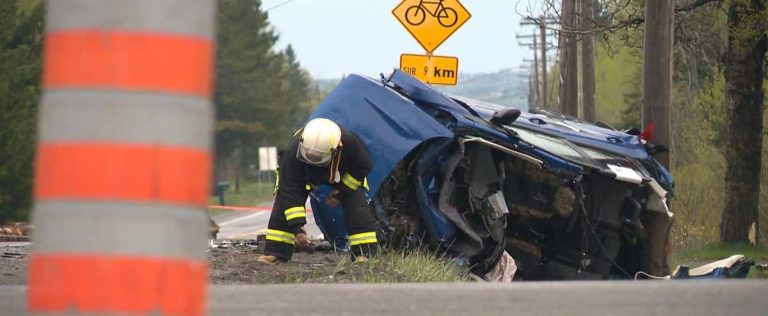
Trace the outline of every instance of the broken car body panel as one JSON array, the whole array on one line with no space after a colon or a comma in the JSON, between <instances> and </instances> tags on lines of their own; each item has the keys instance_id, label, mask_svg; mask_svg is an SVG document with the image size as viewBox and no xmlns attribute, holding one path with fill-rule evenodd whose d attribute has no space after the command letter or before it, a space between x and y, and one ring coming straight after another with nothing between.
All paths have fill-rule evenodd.
<instances>
[{"instance_id":1,"label":"broken car body panel","mask_svg":"<svg viewBox=\"0 0 768 316\"><path fill-rule=\"evenodd\" d=\"M366 144L372 156L373 167L368 176L369 193L374 194L384 179L406 154L423 142L433 138L454 138L453 133L420 109L411 101L374 80L356 75L350 75L333 90L311 115L310 119L319 117L328 118L355 132Z\"/></svg>"},{"instance_id":2,"label":"broken car body panel","mask_svg":"<svg viewBox=\"0 0 768 316\"><path fill-rule=\"evenodd\" d=\"M629 278L650 266L648 234L669 234L649 231L642 223L651 211L669 217L667 201L674 187L671 175L646 151L642 141L636 136L600 127L545 111L522 113L511 123L491 123L503 107L457 96L448 96L395 69L390 77L379 80L353 75L346 77L311 116L332 119L358 134L368 146L373 158L373 168L368 177L369 196L376 210L380 239L393 247L406 248L427 245L447 250L451 255L470 258L475 272L485 273L495 265L505 249L518 261L518 277L526 279L599 279L614 276ZM340 219L317 218L318 223L338 246L343 246L345 230L330 226L344 226ZM342 214L337 210L329 210L316 195L311 202L320 214Z\"/></svg>"}]
</instances>

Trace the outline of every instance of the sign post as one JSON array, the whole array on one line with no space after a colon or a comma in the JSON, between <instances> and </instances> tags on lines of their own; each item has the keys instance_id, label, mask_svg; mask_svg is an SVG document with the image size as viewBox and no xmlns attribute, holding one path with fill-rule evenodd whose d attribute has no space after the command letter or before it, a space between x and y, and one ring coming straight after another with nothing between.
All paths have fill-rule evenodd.
<instances>
[{"instance_id":1,"label":"sign post","mask_svg":"<svg viewBox=\"0 0 768 316\"><path fill-rule=\"evenodd\" d=\"M456 85L458 72L458 57L435 56L431 54L449 37L469 19L471 15L458 0L404 0L391 12L425 50L428 55L401 54L400 69L422 81L431 84Z\"/></svg>"},{"instance_id":2,"label":"sign post","mask_svg":"<svg viewBox=\"0 0 768 316\"><path fill-rule=\"evenodd\" d=\"M458 72L458 58L445 56L425 55L402 54L400 61L400 69L404 72L422 81L430 84L451 85L456 85Z\"/></svg>"}]
</instances>

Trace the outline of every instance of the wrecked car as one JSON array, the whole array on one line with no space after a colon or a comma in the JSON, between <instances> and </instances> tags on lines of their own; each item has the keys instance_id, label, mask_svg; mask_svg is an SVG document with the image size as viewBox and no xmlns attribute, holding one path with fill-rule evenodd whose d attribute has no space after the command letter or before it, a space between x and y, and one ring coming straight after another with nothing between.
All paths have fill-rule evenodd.
<instances>
[{"instance_id":1,"label":"wrecked car","mask_svg":"<svg viewBox=\"0 0 768 316\"><path fill-rule=\"evenodd\" d=\"M495 266L505 250L514 258L518 267L517 280L633 278L640 271L663 274L659 269L666 265L666 257L659 258L658 253L664 253L672 215L667 208L674 186L672 176L649 152L652 145L636 135L601 127L555 113L539 110L525 112L458 96L446 95L396 69L389 77L371 78L355 75L346 76L310 116L332 119L358 134L368 146L373 158L373 168L367 179L368 195L377 218L379 243L398 250L427 246L444 252L453 258L468 260L474 273L483 274ZM327 193L320 187L310 198L317 222L327 239L342 249L347 244L341 209L332 209L322 203ZM648 225L659 220L665 225Z\"/></svg>"}]
</instances>

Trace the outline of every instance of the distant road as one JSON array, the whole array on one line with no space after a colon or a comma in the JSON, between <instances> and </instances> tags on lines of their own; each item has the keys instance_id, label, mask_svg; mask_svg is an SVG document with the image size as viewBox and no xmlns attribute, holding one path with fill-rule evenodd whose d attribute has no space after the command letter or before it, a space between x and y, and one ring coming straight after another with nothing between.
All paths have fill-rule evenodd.
<instances>
[{"instance_id":1,"label":"distant road","mask_svg":"<svg viewBox=\"0 0 768 316\"><path fill-rule=\"evenodd\" d=\"M217 239L256 239L257 234L264 234L267 228L272 202L263 203L258 206L262 210L254 211L232 211L218 215L213 218L216 223L220 226L220 230ZM313 215L308 212L307 217L308 224L304 226L310 237L318 237L321 233L315 224ZM308 210L310 205L307 205Z\"/></svg>"},{"instance_id":2,"label":"distant road","mask_svg":"<svg viewBox=\"0 0 768 316\"><path fill-rule=\"evenodd\" d=\"M750 280L719 280L715 281L674 281L530 282L499 284L482 283L408 284L386 284L382 285L352 284L260 285L236 286L209 286L209 315L421 315L676 315L768 315L768 281ZM0 286L0 303L5 315L24 315L26 286Z\"/></svg>"}]
</instances>

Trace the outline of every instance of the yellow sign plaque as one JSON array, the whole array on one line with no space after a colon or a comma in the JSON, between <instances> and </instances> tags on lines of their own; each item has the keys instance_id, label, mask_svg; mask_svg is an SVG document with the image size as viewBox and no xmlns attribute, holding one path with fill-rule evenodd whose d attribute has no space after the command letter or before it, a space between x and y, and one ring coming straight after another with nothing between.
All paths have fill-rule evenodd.
<instances>
[{"instance_id":1,"label":"yellow sign plaque","mask_svg":"<svg viewBox=\"0 0 768 316\"><path fill-rule=\"evenodd\" d=\"M469 13L458 0L403 0L398 6L393 9L392 13L429 54L431 53L449 37L471 17Z\"/></svg>"},{"instance_id":2,"label":"yellow sign plaque","mask_svg":"<svg viewBox=\"0 0 768 316\"><path fill-rule=\"evenodd\" d=\"M426 55L402 54L400 58L400 69L404 72L428 84L453 85L457 85L458 69L458 58L454 57Z\"/></svg>"}]
</instances>

